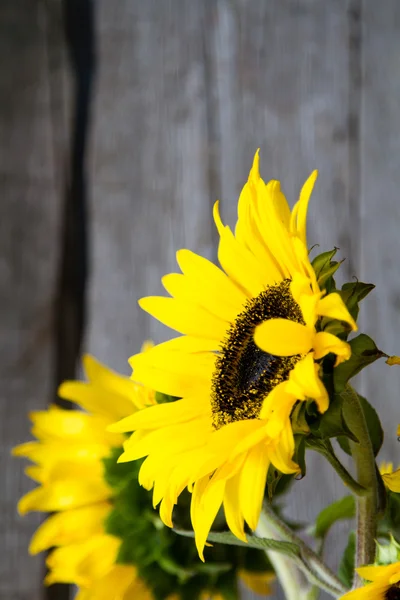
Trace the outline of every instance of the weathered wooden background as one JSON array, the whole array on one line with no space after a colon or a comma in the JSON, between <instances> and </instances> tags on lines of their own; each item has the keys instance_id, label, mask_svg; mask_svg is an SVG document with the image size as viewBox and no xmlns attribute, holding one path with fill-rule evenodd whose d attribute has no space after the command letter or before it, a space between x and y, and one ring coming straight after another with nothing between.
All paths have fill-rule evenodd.
<instances>
[{"instance_id":1,"label":"weathered wooden background","mask_svg":"<svg viewBox=\"0 0 400 600\"><path fill-rule=\"evenodd\" d=\"M160 275L175 269L175 250L183 246L215 258L216 238L210 211L215 198L221 198L223 218L233 224L238 194L246 179L255 149L260 146L263 178L279 178L292 204L305 178L316 167L320 172L311 206L309 240L325 249L340 246L344 276L374 282L378 287L362 307L362 326L387 353L400 353L400 201L400 3L396 0L151 0L98 0L96 7L98 68L90 153L90 206L91 262L88 318L85 348L118 370L128 372L127 358L139 349L143 338L164 339L168 332L139 310L136 299L160 291ZM10 459L10 447L28 438L27 411L45 407L51 399L54 382L55 341L53 307L58 288L63 211L65 159L68 149L71 89L58 0L3 0L0 5L0 53L3 59L0 80L1 181L2 189L0 236L1 407L0 600L42 600L43 559L27 557L27 544L39 517L17 517L15 502L31 485L18 462ZM381 412L386 430L385 457L400 458L395 429L400 417L398 392L400 373L381 364L369 369L360 386ZM296 485L290 511L297 518L311 518L325 503L343 493L341 482L312 455L308 477ZM330 547L333 562L343 541L343 530L337 529Z\"/></svg>"}]
</instances>

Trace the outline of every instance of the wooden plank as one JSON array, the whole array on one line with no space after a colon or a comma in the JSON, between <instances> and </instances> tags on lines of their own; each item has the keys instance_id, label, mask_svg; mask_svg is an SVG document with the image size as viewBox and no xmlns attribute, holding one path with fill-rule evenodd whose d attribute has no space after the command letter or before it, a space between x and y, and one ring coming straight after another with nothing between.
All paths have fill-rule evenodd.
<instances>
[{"instance_id":1,"label":"wooden plank","mask_svg":"<svg viewBox=\"0 0 400 600\"><path fill-rule=\"evenodd\" d=\"M394 0L388 0L383 11L371 0L364 0L362 8L363 40L362 66L363 66L360 139L361 159L361 210L360 215L361 279L376 284L376 288L366 300L361 315L363 330L371 335L381 349L390 354L400 354L399 329L400 291L398 258L400 254L400 239L398 231L400 220L399 188L400 184L399 158L400 154L400 85L398 57L400 50L400 4ZM397 464L399 453L396 430L399 419L398 401L400 372L394 367L390 368L381 361L367 370L363 381L365 394L378 409L384 426L385 438L383 457Z\"/></svg>"},{"instance_id":2,"label":"wooden plank","mask_svg":"<svg viewBox=\"0 0 400 600\"><path fill-rule=\"evenodd\" d=\"M175 251L183 246L208 256L212 253L213 229L211 223L211 200L209 192L207 153L208 145L206 93L203 57L202 31L199 27L202 11L201 3L165 3L151 2L130 4L126 18L132 29L127 26L124 16L108 30L101 17L106 17L109 3L100 4L100 61L93 153L93 175L95 182L92 204L92 222L93 248L89 311L91 315L86 348L116 368L129 372L127 358L139 350L143 339L150 337L159 342L172 333L143 313L135 302L142 296L162 292L160 279L163 274L177 269Z\"/></svg>"},{"instance_id":3,"label":"wooden plank","mask_svg":"<svg viewBox=\"0 0 400 600\"><path fill-rule=\"evenodd\" d=\"M1 360L1 373L0 436L3 486L0 515L0 536L3 549L0 565L0 597L9 600L39 600L42 596L43 556L33 558L28 555L29 540L40 520L39 515L31 515L23 519L17 515L16 504L19 498L35 485L23 473L23 464L10 456L11 448L29 438L28 411L44 408L51 398L54 384L52 377L53 333L53 308L58 254L59 222L59 202L55 193L51 116L45 32L45 13L42 5L26 0L3 1L0 8L0 50L4 59L0 87L2 106L0 114L0 175L2 183L2 200L0 210L0 259L3 293L0 298Z\"/></svg>"}]
</instances>

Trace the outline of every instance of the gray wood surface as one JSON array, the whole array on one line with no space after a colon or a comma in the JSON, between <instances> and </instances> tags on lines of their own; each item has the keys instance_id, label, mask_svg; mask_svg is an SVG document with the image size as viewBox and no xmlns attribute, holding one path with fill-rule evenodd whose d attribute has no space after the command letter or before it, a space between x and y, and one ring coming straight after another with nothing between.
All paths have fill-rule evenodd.
<instances>
[{"instance_id":1,"label":"gray wood surface","mask_svg":"<svg viewBox=\"0 0 400 600\"><path fill-rule=\"evenodd\" d=\"M215 199L221 198L223 220L235 223L237 195L246 179L255 149L260 146L263 178L279 178L292 205L307 175L318 167L319 177L311 203L308 240L326 250L339 245L341 257L345 257L342 280L355 276L378 285L376 291L365 301L361 314L362 330L373 336L384 351L399 354L400 292L398 259L400 252L398 188L400 183L400 6L397 0L386 0L383 5L372 0L171 0L165 1L97 0L97 19L99 64L90 159L91 188L90 223L92 240L88 322L85 348L115 368L128 373L127 360L148 336L160 342L170 333L138 309L137 298L161 292L160 276L176 269L175 251L183 246L215 259L216 236L210 212ZM2 353L1 449L5 484L1 497L0 529L7 551L0 560L0 600L40 600L41 561L27 557L26 548L37 518L18 519L13 508L18 497L29 485L19 465L9 459L10 447L28 436L27 410L44 407L51 397L53 328L49 318L57 271L61 201L60 182L67 143L68 72L64 61L57 3L37 4L32 0L4 1L0 9L0 46L7 66L1 78L0 141L2 184L0 254L5 292L1 297ZM397 462L398 372L382 364L373 366L360 382L363 391L379 409L387 434L383 456ZM311 519L323 505L344 493L343 486L321 461L309 454L309 476L296 484L287 513L298 519ZM334 566L345 539L345 527L335 528L329 547L330 561Z\"/></svg>"},{"instance_id":2,"label":"gray wood surface","mask_svg":"<svg viewBox=\"0 0 400 600\"><path fill-rule=\"evenodd\" d=\"M59 250L60 198L56 188L54 146L46 30L46 12L42 3L17 1L0 3L0 50L3 65L0 80L1 107L0 112L0 176L1 180L0 229L0 267L2 292L0 296L1 365L0 442L1 447L0 538L1 550L0 567L0 600L42 600L43 557L28 557L28 542L40 519L37 514L23 519L16 512L17 499L35 485L23 474L23 465L10 457L11 447L29 438L28 411L47 407L53 390L53 307Z\"/></svg>"}]
</instances>

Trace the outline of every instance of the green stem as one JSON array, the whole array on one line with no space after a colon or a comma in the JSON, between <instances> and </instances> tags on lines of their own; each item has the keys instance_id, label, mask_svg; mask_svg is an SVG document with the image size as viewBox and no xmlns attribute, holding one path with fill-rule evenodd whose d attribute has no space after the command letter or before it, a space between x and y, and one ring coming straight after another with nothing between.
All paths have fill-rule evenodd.
<instances>
[{"instance_id":1,"label":"green stem","mask_svg":"<svg viewBox=\"0 0 400 600\"><path fill-rule=\"evenodd\" d=\"M330 569L312 549L299 537L278 517L269 504L265 503L263 509L262 515L273 527L285 540L294 543L299 547L301 556L301 562L299 565L311 583L315 584L320 588L328 592L335 598L343 594L347 591L342 583Z\"/></svg>"},{"instance_id":2,"label":"green stem","mask_svg":"<svg viewBox=\"0 0 400 600\"><path fill-rule=\"evenodd\" d=\"M324 440L324 443L309 443L308 447L324 456L326 459L334 469L348 489L356 496L364 496L367 492L366 488L356 481L339 460L336 455L329 440Z\"/></svg>"},{"instance_id":3,"label":"green stem","mask_svg":"<svg viewBox=\"0 0 400 600\"><path fill-rule=\"evenodd\" d=\"M350 441L350 447L356 467L358 483L366 489L364 495L357 497L357 538L356 567L373 563L375 558L375 541L377 525L378 499L378 486L375 463L375 457L364 413L358 395L350 386L346 386L345 393L345 401L343 407L344 417L347 425L358 441L356 442ZM356 587L360 586L360 582L357 578Z\"/></svg>"},{"instance_id":4,"label":"green stem","mask_svg":"<svg viewBox=\"0 0 400 600\"><path fill-rule=\"evenodd\" d=\"M276 552L270 550L266 550L267 555L274 568L277 577L283 589L286 600L306 600L310 591L304 587L304 580L298 568L294 565L292 560L288 557ZM256 531L256 535L271 539L279 539L271 524L270 520L266 514L262 512L260 516L259 523Z\"/></svg>"}]
</instances>

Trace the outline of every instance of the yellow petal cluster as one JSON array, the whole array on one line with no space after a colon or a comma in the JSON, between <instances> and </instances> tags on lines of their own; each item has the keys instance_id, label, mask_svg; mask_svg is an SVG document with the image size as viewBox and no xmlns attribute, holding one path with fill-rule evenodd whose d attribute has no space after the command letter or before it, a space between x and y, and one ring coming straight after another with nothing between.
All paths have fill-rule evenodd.
<instances>
[{"instance_id":1,"label":"yellow petal cluster","mask_svg":"<svg viewBox=\"0 0 400 600\"><path fill-rule=\"evenodd\" d=\"M124 435L107 432L107 427L116 420L128 415L140 408L154 404L154 393L135 383L130 379L116 374L90 356L86 356L83 363L89 382L68 381L62 384L59 390L60 396L75 403L87 412L62 409L54 406L44 411L31 413L32 433L37 440L19 445L13 450L14 455L28 458L33 464L26 469L26 473L40 485L21 498L18 508L21 515L31 511L54 512L37 530L32 538L29 550L33 554L52 548L47 560L48 573L45 580L46 585L59 582L76 584L79 590L76 600L152 600L152 594L138 577L134 566L117 564L116 560L121 541L105 532L104 522L112 507L111 503L113 492L104 479L103 459L116 447L122 447Z\"/></svg>"},{"instance_id":2,"label":"yellow petal cluster","mask_svg":"<svg viewBox=\"0 0 400 600\"><path fill-rule=\"evenodd\" d=\"M386 487L390 490L396 493L400 493L400 467L397 468L397 470L393 471L393 464L389 462L382 462L379 469L383 480Z\"/></svg>"},{"instance_id":3,"label":"yellow petal cluster","mask_svg":"<svg viewBox=\"0 0 400 600\"><path fill-rule=\"evenodd\" d=\"M357 328L338 293L326 294L319 287L308 256L306 233L307 206L318 173L313 172L302 188L299 199L291 211L277 181L264 183L259 174L259 157L257 151L248 180L241 193L238 205L238 219L234 232L222 222L217 202L214 208L214 218L219 234L218 258L221 268L187 249L177 251L177 259L181 272L167 275L161 280L170 297L146 297L139 302L141 307L164 324L183 334L131 359L135 380L160 392L180 398L174 402L150 408L130 416L110 429L115 432L135 432L125 444L121 462L147 457L140 470L140 484L153 491L154 506L160 503L160 515L165 524L172 526L172 510L185 486L192 492L191 514L198 550L201 558L210 528L222 505L228 525L236 536L245 541L245 522L254 531L259 518L268 468L271 464L283 473L294 473L299 469L293 461L294 445L290 416L294 403L299 400L314 399L322 413L328 406L328 395L320 378L319 358L334 352L337 364L350 357L350 346L332 334L315 329L317 321L321 316L346 322L351 329ZM287 369L273 374L268 391L260 397L260 410L245 413L242 407L260 392L260 371L264 387L271 371L269 360L287 356L280 361ZM275 304L271 318L259 317L261 309L268 312L261 300L271 292L275 300L282 286L289 285L291 297L281 309ZM222 400L216 392L223 379L230 383ZM225 371L220 368L222 358L234 357Z\"/></svg>"},{"instance_id":4,"label":"yellow petal cluster","mask_svg":"<svg viewBox=\"0 0 400 600\"><path fill-rule=\"evenodd\" d=\"M388 598L394 598L398 597L396 593L399 587L400 577L400 561L390 565L384 566L374 566L374 565L357 568L356 570L360 577L369 583L342 596L341 600L385 600ZM389 595L391 591L393 594Z\"/></svg>"}]
</instances>

